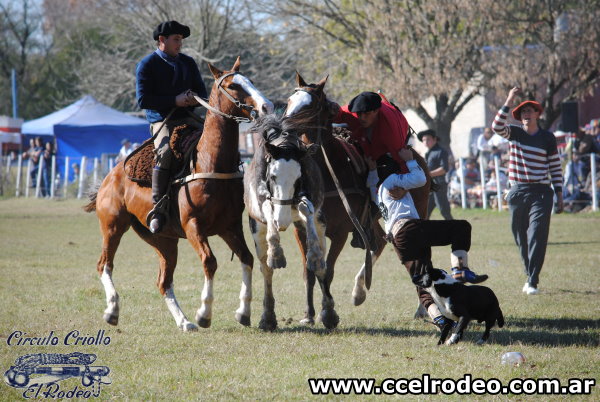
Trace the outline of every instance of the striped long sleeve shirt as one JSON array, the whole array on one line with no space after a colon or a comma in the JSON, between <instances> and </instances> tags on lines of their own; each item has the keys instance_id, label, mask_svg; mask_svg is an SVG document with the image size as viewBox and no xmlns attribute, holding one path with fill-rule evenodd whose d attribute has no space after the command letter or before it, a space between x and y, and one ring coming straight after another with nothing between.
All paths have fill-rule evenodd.
<instances>
[{"instance_id":1,"label":"striped long sleeve shirt","mask_svg":"<svg viewBox=\"0 0 600 402\"><path fill-rule=\"evenodd\" d=\"M549 131L540 129L533 135L528 134L521 126L505 124L510 107L505 105L498 112L492 125L492 129L510 142L509 151L509 159L508 176L510 184L525 183L532 183L551 184L555 192L562 192L562 170L555 136Z\"/></svg>"}]
</instances>

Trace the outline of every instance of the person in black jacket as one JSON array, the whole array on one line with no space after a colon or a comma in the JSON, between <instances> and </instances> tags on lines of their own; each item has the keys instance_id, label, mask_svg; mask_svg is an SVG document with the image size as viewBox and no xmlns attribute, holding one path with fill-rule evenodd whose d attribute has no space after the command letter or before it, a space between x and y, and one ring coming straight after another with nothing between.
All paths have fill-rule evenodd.
<instances>
[{"instance_id":1,"label":"person in black jacket","mask_svg":"<svg viewBox=\"0 0 600 402\"><path fill-rule=\"evenodd\" d=\"M155 165L152 177L152 195L155 206L165 194L169 184L172 153L169 145L170 135L175 127L185 124L195 128L202 128L202 121L191 112L197 103L194 94L204 99L208 97L206 89L196 62L190 57L180 52L184 38L190 36L190 28L175 21L168 21L159 24L152 34L157 43L157 49L139 62L136 69L136 93L138 105L145 110L147 120L150 121L152 134L156 136L154 143L156 154ZM154 208L148 216L150 230L154 233L159 233L165 222L165 216ZM168 117L173 109L173 113Z\"/></svg>"},{"instance_id":2,"label":"person in black jacket","mask_svg":"<svg viewBox=\"0 0 600 402\"><path fill-rule=\"evenodd\" d=\"M453 220L451 213L448 197L448 185L445 176L449 169L448 164L448 152L438 144L438 138L434 130L428 129L417 134L418 139L428 148L425 158L433 181L437 187L436 191L430 194L428 209L428 218L430 217L433 210L436 206L440 209L440 212L445 220Z\"/></svg>"}]
</instances>

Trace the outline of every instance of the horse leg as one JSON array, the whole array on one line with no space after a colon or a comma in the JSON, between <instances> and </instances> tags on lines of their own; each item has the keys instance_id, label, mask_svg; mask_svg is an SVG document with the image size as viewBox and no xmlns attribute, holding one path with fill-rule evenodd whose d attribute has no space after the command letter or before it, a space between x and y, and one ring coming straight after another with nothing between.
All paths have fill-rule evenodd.
<instances>
[{"instance_id":1,"label":"horse leg","mask_svg":"<svg viewBox=\"0 0 600 402\"><path fill-rule=\"evenodd\" d=\"M314 287L316 280L314 272L307 270L306 249L306 231L304 226L301 221L294 221L294 232L301 254L303 266L303 278L305 283L306 297L306 302L307 304L304 318L300 320L300 324L305 325L314 325L315 310L314 307Z\"/></svg>"},{"instance_id":2,"label":"horse leg","mask_svg":"<svg viewBox=\"0 0 600 402\"><path fill-rule=\"evenodd\" d=\"M114 256L124 233L128 230L130 225L128 217L123 214L115 216L113 215L107 216L100 211L98 212L103 240L102 252L97 264L97 270L100 275L100 278L105 290L107 307L104 312L103 317L106 322L111 325L117 325L119 317L119 297L112 280Z\"/></svg>"},{"instance_id":3,"label":"horse leg","mask_svg":"<svg viewBox=\"0 0 600 402\"><path fill-rule=\"evenodd\" d=\"M319 282L322 292L322 310L320 314L320 317L323 324L327 329L331 329L336 328L339 322L339 317L334 308L335 304L333 297L330 292L330 287L333 277L333 267L326 266L326 271L324 277L318 276ZM316 220L315 225L317 234L321 249L324 253L326 249L326 238L325 236L326 226L320 215Z\"/></svg>"},{"instance_id":4,"label":"horse leg","mask_svg":"<svg viewBox=\"0 0 600 402\"><path fill-rule=\"evenodd\" d=\"M189 321L181 309L177 301L174 290L173 279L173 275L176 267L178 254L178 238L169 238L152 235L147 229L141 226L133 225L134 229L142 239L154 248L159 258L159 273L157 281L157 286L163 298L179 329L185 332L195 331L198 329L196 325Z\"/></svg>"},{"instance_id":5,"label":"horse leg","mask_svg":"<svg viewBox=\"0 0 600 402\"><path fill-rule=\"evenodd\" d=\"M240 305L235 314L236 321L245 326L250 326L251 308L250 304L252 299L252 279L253 257L245 242L241 225L236 230L227 232L221 235L223 239L240 260L242 271L242 283L239 297L240 301Z\"/></svg>"},{"instance_id":6,"label":"horse leg","mask_svg":"<svg viewBox=\"0 0 600 402\"><path fill-rule=\"evenodd\" d=\"M355 277L355 285L352 294L353 303L356 307L360 305L366 300L365 275L365 265L364 262L361 268ZM374 266L386 245L386 241L384 240L385 232L377 220L372 220L372 228L374 232L377 249L375 252L371 252L372 266Z\"/></svg>"},{"instance_id":7,"label":"horse leg","mask_svg":"<svg viewBox=\"0 0 600 402\"><path fill-rule=\"evenodd\" d=\"M324 257L325 247L324 224L321 223L321 237L317 232L315 221L314 206L306 197L303 197L297 208L300 216L306 228L306 236L307 254L306 252L307 266L307 270L314 272L319 280L323 280L326 273L326 267Z\"/></svg>"},{"instance_id":8,"label":"horse leg","mask_svg":"<svg viewBox=\"0 0 600 402\"><path fill-rule=\"evenodd\" d=\"M196 220L192 219L183 225L188 240L199 256L202 262L204 270L205 278L203 289L201 295L201 307L196 311L195 320L200 327L205 328L209 328L211 324L212 314L212 306L214 298L213 293L213 281L215 273L217 269L217 262L208 242L207 237L202 234Z\"/></svg>"},{"instance_id":9,"label":"horse leg","mask_svg":"<svg viewBox=\"0 0 600 402\"><path fill-rule=\"evenodd\" d=\"M266 331L274 331L277 327L277 321L274 308L275 302L272 289L273 270L274 269L267 264L267 247L268 247L266 238L267 234L267 226L252 218L250 218L250 226L256 249L257 257L261 265L261 271L263 275L264 283L264 289L263 312L259 325L259 328Z\"/></svg>"},{"instance_id":10,"label":"horse leg","mask_svg":"<svg viewBox=\"0 0 600 402\"><path fill-rule=\"evenodd\" d=\"M274 225L272 204L268 201L265 201L262 206L262 211L267 223L266 229L267 249L267 264L271 269L285 268L287 264L283 250L280 244L280 237L278 229Z\"/></svg>"}]
</instances>

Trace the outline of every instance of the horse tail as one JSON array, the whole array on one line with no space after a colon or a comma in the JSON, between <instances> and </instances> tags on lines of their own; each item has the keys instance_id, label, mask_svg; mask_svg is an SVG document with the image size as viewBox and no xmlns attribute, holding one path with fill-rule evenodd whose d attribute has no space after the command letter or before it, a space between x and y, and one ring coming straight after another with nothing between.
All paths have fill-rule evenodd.
<instances>
[{"instance_id":1,"label":"horse tail","mask_svg":"<svg viewBox=\"0 0 600 402\"><path fill-rule=\"evenodd\" d=\"M97 194L99 192L95 191L94 192L90 192L89 196L90 202L91 203L89 203L83 207L84 211L89 213L94 211L96 210Z\"/></svg>"}]
</instances>

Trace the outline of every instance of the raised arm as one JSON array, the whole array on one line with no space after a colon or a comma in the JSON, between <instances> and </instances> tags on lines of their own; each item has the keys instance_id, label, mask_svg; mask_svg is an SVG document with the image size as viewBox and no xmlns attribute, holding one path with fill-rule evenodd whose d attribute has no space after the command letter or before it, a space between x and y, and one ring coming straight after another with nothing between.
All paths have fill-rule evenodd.
<instances>
[{"instance_id":1,"label":"raised arm","mask_svg":"<svg viewBox=\"0 0 600 402\"><path fill-rule=\"evenodd\" d=\"M506 124L506 120L511 107L514 103L514 100L521 91L520 87L515 87L510 90L507 98L504 104L498 112L493 122L492 126L492 130L504 138L509 139L510 137L510 128Z\"/></svg>"}]
</instances>

